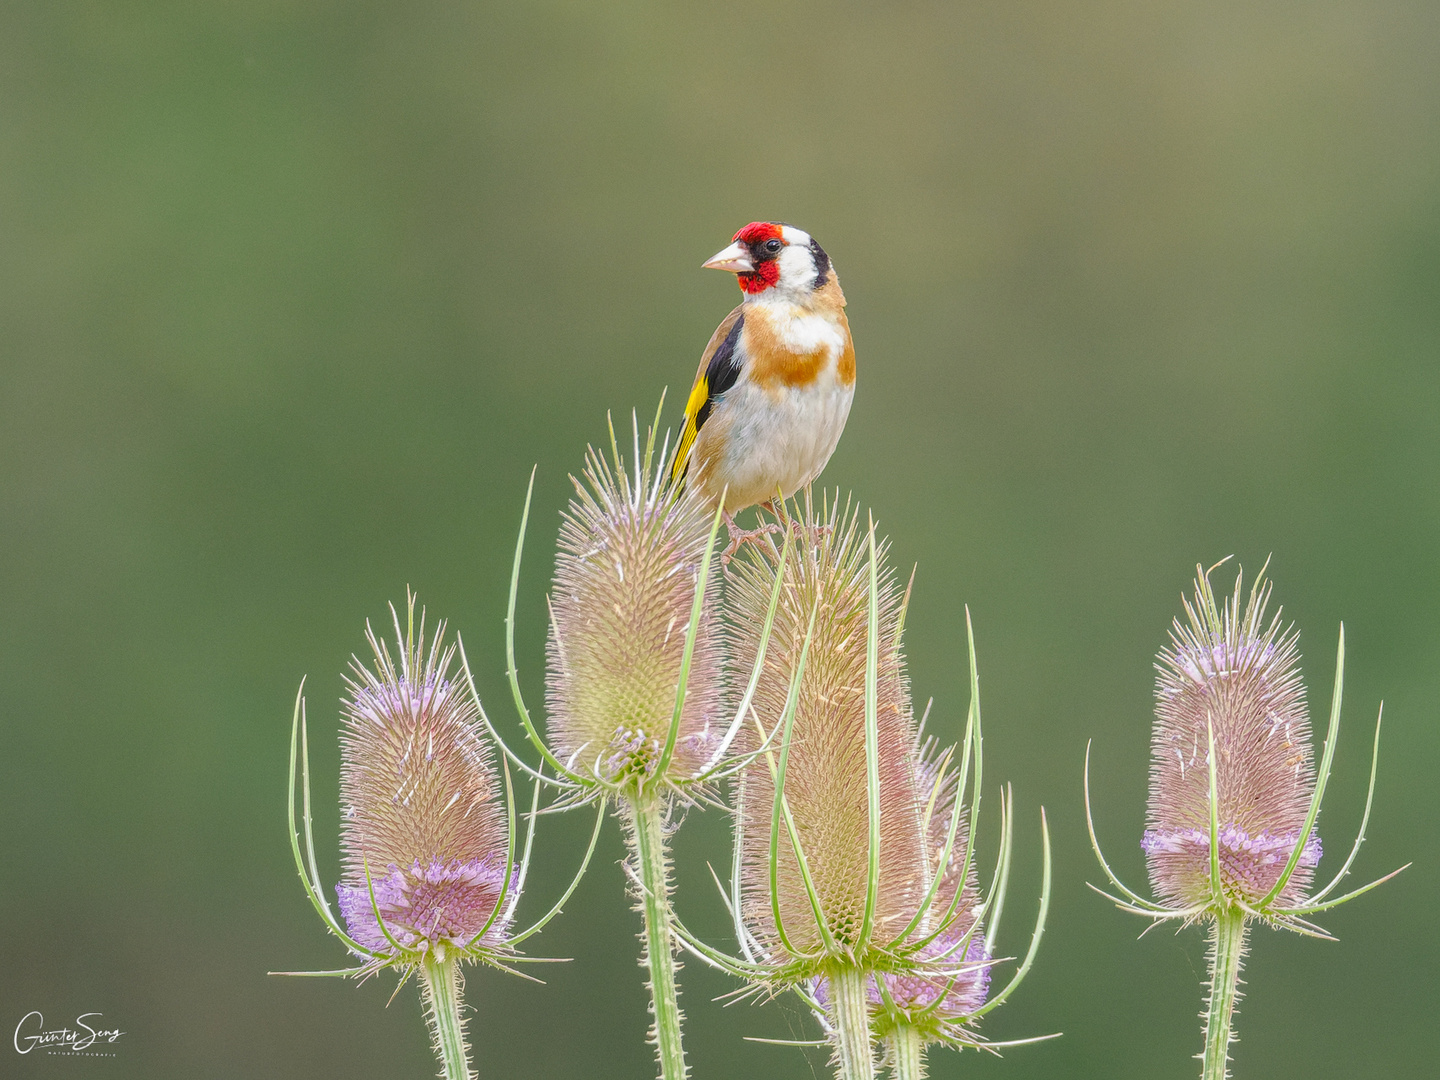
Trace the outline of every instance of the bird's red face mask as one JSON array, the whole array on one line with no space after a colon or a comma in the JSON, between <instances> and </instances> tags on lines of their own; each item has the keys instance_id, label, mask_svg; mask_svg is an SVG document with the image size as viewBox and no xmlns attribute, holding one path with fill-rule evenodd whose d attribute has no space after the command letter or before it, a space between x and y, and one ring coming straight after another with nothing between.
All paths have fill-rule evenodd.
<instances>
[{"instance_id":1,"label":"bird's red face mask","mask_svg":"<svg viewBox=\"0 0 1440 1080\"><path fill-rule=\"evenodd\" d=\"M787 245L780 225L768 222L753 222L736 232L731 245L704 263L703 267L727 270L735 273L741 289L748 294L760 293L776 284L780 277L780 266L776 260Z\"/></svg>"}]
</instances>

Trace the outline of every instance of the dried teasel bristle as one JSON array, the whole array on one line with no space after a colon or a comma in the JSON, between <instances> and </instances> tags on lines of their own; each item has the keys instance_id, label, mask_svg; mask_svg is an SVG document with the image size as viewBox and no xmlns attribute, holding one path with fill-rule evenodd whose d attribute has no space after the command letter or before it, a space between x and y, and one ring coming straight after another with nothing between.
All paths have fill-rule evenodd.
<instances>
[{"instance_id":1,"label":"dried teasel bristle","mask_svg":"<svg viewBox=\"0 0 1440 1080\"><path fill-rule=\"evenodd\" d=\"M455 646L442 647L445 625L440 623L427 647L423 610L417 628L414 596L410 596L405 628L393 608L398 656L367 625L367 638L374 653L374 669L352 658L343 710L341 790L344 881L337 889L339 904L353 939L374 951L391 952L391 939L408 951L470 945L489 921L484 943L495 944L503 940L504 919L492 919L508 876L506 819L490 748L481 735L475 700L451 671Z\"/></svg>"},{"instance_id":2,"label":"dried teasel bristle","mask_svg":"<svg viewBox=\"0 0 1440 1080\"><path fill-rule=\"evenodd\" d=\"M610 784L649 780L660 762L673 717L693 602L712 527L712 514L689 492L676 492L663 483L664 461L653 467L648 454L636 463L633 475L592 448L561 526L548 646L548 735L554 754L572 770ZM724 730L724 634L717 614L719 557L714 557L689 672L684 705L666 781L680 784L702 769Z\"/></svg>"},{"instance_id":3,"label":"dried teasel bristle","mask_svg":"<svg viewBox=\"0 0 1440 1080\"><path fill-rule=\"evenodd\" d=\"M1310 727L1294 627L1282 626L1280 613L1265 621L1272 586L1261 574L1243 606L1239 574L1232 595L1219 608L1206 573L1198 571L1194 599L1185 601L1186 621L1175 620L1170 645L1159 654L1147 827L1143 841L1152 885L1166 901L1184 908L1216 900L1211 887L1209 742L1213 732L1219 833L1220 892L1225 899L1255 905L1273 889L1300 837L1315 786ZM1318 836L1312 833L1278 901L1291 904L1303 897L1321 853Z\"/></svg>"},{"instance_id":4,"label":"dried teasel bristle","mask_svg":"<svg viewBox=\"0 0 1440 1080\"><path fill-rule=\"evenodd\" d=\"M756 749L781 721L813 611L814 625L793 723L783 788L830 936L842 951L858 945L870 879L865 697L870 588L867 534L858 527L858 511L819 513L808 502L798 522L766 656L754 698L754 713L765 733L747 727L748 748ZM881 544L877 545L879 633L877 673L880 859L872 942L883 947L901 934L918 911L930 879L914 758L915 731L900 641L902 594ZM779 828L776 885L781 926L776 927L771 889L770 854L775 787L765 756L748 766L737 789L737 827L741 833L742 918L769 961L778 965L819 951L824 944L787 830ZM754 662L783 546L773 539L733 564L727 599L734 629L737 670L749 671ZM781 928L793 951L783 948Z\"/></svg>"}]
</instances>

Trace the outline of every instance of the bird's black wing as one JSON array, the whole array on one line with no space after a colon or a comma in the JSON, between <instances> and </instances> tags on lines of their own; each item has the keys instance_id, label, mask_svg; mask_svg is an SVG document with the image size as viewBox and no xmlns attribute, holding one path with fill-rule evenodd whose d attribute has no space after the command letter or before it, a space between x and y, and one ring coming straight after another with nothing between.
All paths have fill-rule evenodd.
<instances>
[{"instance_id":1,"label":"bird's black wing","mask_svg":"<svg viewBox=\"0 0 1440 1080\"><path fill-rule=\"evenodd\" d=\"M672 479L677 482L683 478L696 436L708 419L716 400L737 381L741 368L741 359L737 347L744 320L742 306L736 307L716 329L702 357L696 380L686 406L680 443L674 460Z\"/></svg>"}]
</instances>

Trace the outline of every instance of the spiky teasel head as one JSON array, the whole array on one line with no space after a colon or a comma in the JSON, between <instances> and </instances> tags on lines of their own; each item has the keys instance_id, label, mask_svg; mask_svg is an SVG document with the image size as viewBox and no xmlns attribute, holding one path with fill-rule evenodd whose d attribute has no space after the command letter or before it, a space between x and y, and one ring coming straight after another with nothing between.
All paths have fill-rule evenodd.
<instances>
[{"instance_id":1,"label":"spiky teasel head","mask_svg":"<svg viewBox=\"0 0 1440 1080\"><path fill-rule=\"evenodd\" d=\"M1218 604L1206 571L1197 566L1194 599L1184 601L1186 621L1174 620L1170 643L1159 655L1147 825L1142 844L1157 901L1140 896L1118 878L1101 853L1090 811L1087 747L1085 774L1087 826L1093 850L1116 895L1097 889L1121 909L1161 922L1206 922L1210 928L1208 998L1203 1018L1202 1078L1212 1080L1228 1078L1229 1050L1249 925L1256 920L1311 936L1330 937L1308 917L1352 900L1400 872L1404 867L1342 896L1326 899L1346 877L1363 841L1374 791L1380 726L1377 720L1366 806L1354 846L1333 880L1311 895L1306 894L1322 852L1315 828L1338 740L1344 672L1344 628L1340 632L1328 729L1318 767L1313 760L1304 689L1300 679L1296 630L1265 614L1271 590L1262 570L1243 605L1241 574L1224 604Z\"/></svg>"},{"instance_id":2,"label":"spiky teasel head","mask_svg":"<svg viewBox=\"0 0 1440 1080\"><path fill-rule=\"evenodd\" d=\"M503 949L515 894L506 815L491 752L480 731L477 703L453 668L454 645L443 646L443 621L427 644L423 609L417 626L412 594L404 627L394 609L395 652L366 625L374 665L353 658L343 708L341 788L344 881L336 888L340 910L352 938L367 949L376 965L413 964L429 955L442 961L448 953Z\"/></svg>"},{"instance_id":3,"label":"spiky teasel head","mask_svg":"<svg viewBox=\"0 0 1440 1080\"><path fill-rule=\"evenodd\" d=\"M637 427L634 472L627 471L612 438L610 458L592 447L561 525L548 640L547 731L551 751L570 774L592 779L603 788L683 786L701 774L724 735L724 632L717 614L719 560L713 557L716 517L693 494L666 486L665 454L654 455L653 438L641 455ZM697 591L707 596L691 634Z\"/></svg>"},{"instance_id":4,"label":"spiky teasel head","mask_svg":"<svg viewBox=\"0 0 1440 1080\"><path fill-rule=\"evenodd\" d=\"M1147 822L1143 843L1153 888L1164 901L1185 908L1218 898L1254 907L1273 890L1302 834L1315 785L1310 726L1299 666L1298 633L1282 624L1279 611L1266 620L1272 585L1261 574L1245 598L1239 573L1230 597L1218 605L1207 574L1198 572L1193 598L1185 601L1185 621L1175 620L1169 646L1159 654ZM1305 837L1298 862L1277 899L1290 904L1302 898L1321 855L1319 836L1311 832ZM1219 823L1219 883L1212 882L1210 740L1214 739L1215 815Z\"/></svg>"},{"instance_id":5,"label":"spiky teasel head","mask_svg":"<svg viewBox=\"0 0 1440 1080\"><path fill-rule=\"evenodd\" d=\"M918 741L901 646L906 602L872 527L861 531L858 512L833 506L819 513L807 496L793 521L783 518L785 543L772 539L733 568L727 599L735 629L735 653L743 664L756 654L767 597L775 606L765 665L758 671L747 748L755 760L744 770L735 795L736 855L729 900L745 959L726 959L687 936L691 949L751 982L747 994L791 987L817 1012L843 1063L864 1061L864 1043L851 1041L857 1008L867 1011L865 1029L888 1043L1008 1046L985 1042L973 1032L972 1021L1003 1003L1028 973L1043 934L1050 884L1049 834L1045 830L1041 904L1029 949L1006 987L989 995L990 955L1008 877L1013 812L1008 788L1001 797L1001 841L991 886L982 900L970 832L980 806L982 742L973 635L970 639L971 704L961 747Z\"/></svg>"},{"instance_id":6,"label":"spiky teasel head","mask_svg":"<svg viewBox=\"0 0 1440 1080\"><path fill-rule=\"evenodd\" d=\"M366 625L374 666L353 657L342 714L341 819L344 878L336 888L339 918L328 903L319 873L312 827L307 724L302 680L292 719L288 808L292 854L306 894L325 925L361 962L347 970L272 974L368 977L392 966L403 973L401 984L418 973L434 1046L447 1078L471 1077L461 1004L462 962L477 961L513 972L512 963L540 961L518 955L517 945L542 930L573 893L593 853L604 805L575 879L549 913L525 930L515 932L510 923L523 886L539 807L537 783L521 860L515 864L516 818L509 766L503 761L503 785L480 725L488 726L461 650L460 671L452 670L458 644L445 646L443 621L427 643L423 608L417 627L414 594L409 595L404 626L393 606L394 648Z\"/></svg>"},{"instance_id":7,"label":"spiky teasel head","mask_svg":"<svg viewBox=\"0 0 1440 1080\"><path fill-rule=\"evenodd\" d=\"M1326 899L1347 875L1364 838L1375 783L1380 727L1377 719L1365 813L1351 852L1333 880L1313 894L1306 895L1322 853L1316 824L1338 740L1344 668L1344 628L1340 632L1330 718L1320 762L1315 763L1295 629L1282 624L1279 610L1266 620L1271 588L1263 569L1246 598L1238 572L1231 596L1218 604L1206 570L1198 566L1193 599L1184 600L1185 622L1175 619L1168 646L1159 653L1147 827L1141 842L1158 902L1142 898L1118 879L1101 852L1089 812L1088 748L1085 775L1087 822L1093 849L1118 897L1097 889L1123 909L1155 919L1196 920L1230 912L1315 936L1326 936L1304 917L1338 906L1380 884L1400 870L1340 897Z\"/></svg>"},{"instance_id":8,"label":"spiky teasel head","mask_svg":"<svg viewBox=\"0 0 1440 1080\"><path fill-rule=\"evenodd\" d=\"M980 1042L970 1023L1003 1002L1028 973L1043 933L1050 886L1050 848L1042 810L1042 897L1029 949L1006 987L989 995L990 955L1008 877L1013 812L1008 788L1001 797L1001 847L986 900L980 899L970 833L980 808L982 742L975 654L968 620L971 702L961 748L918 742L901 644L908 589L902 594L873 525L861 530L858 510L829 504L818 512L807 492L791 519L788 503L776 521L783 541L770 535L732 567L726 598L737 662L752 672L738 711L748 724L734 798L735 856L727 901L744 958L728 957L679 927L680 938L694 954L750 983L743 996L792 989L815 1010L834 1047L842 1075L865 1075L875 1036L905 1044L1012 1045Z\"/></svg>"},{"instance_id":9,"label":"spiky teasel head","mask_svg":"<svg viewBox=\"0 0 1440 1080\"><path fill-rule=\"evenodd\" d=\"M798 541L782 546L770 538L750 556L733 563L729 595L738 667L753 665L777 573L785 575L764 664L754 694L749 748L772 744L777 752L750 765L738 786L736 811L742 883L741 915L750 936L771 965L819 975L829 959L851 958L860 964L900 935L916 914L928 884L926 840L914 757L915 731L901 645L902 595L882 541L869 548L856 510L842 511L837 503L819 514L808 501L794 528ZM874 661L869 667L873 549L877 636ZM878 848L872 865L871 783L878 793ZM867 733L867 685L873 694L873 731ZM777 777L788 809L777 823Z\"/></svg>"}]
</instances>

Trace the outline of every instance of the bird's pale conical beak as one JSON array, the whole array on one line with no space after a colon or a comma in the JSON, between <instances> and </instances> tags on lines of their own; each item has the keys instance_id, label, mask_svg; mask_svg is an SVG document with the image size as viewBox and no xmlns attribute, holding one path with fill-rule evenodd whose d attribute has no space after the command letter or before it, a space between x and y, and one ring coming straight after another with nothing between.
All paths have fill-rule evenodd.
<instances>
[{"instance_id":1,"label":"bird's pale conical beak","mask_svg":"<svg viewBox=\"0 0 1440 1080\"><path fill-rule=\"evenodd\" d=\"M747 248L737 241L718 253L702 264L702 268L712 268L737 273L754 271L754 266Z\"/></svg>"}]
</instances>

